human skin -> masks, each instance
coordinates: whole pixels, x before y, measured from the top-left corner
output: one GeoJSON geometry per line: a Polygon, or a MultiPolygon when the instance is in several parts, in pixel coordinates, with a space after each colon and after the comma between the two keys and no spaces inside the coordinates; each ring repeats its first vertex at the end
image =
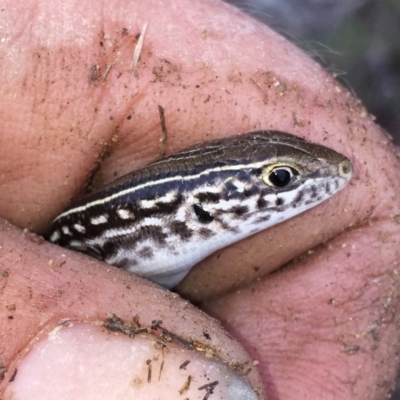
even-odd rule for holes
{"type": "MultiPolygon", "coordinates": [[[[246,362],[246,355],[215,322],[177,297],[145,281],[84,256],[43,242],[19,227],[42,234],[60,211],[81,194],[91,177],[96,188],[158,157],[162,148],[158,105],[164,108],[168,135],[165,150],[168,155],[193,143],[259,129],[282,130],[331,147],[352,159],[356,174],[348,187],[330,200],[300,216],[222,250],[202,262],[179,286],[177,291],[220,320],[225,329],[241,343],[256,363],[269,399],[384,399],[393,387],[397,371],[399,291],[399,181],[395,179],[399,161],[388,138],[372,120],[362,106],[323,69],[268,28],[219,1],[125,1],[103,2],[83,0],[60,4],[52,0],[23,3],[2,0],[0,27],[0,114],[2,120],[0,142],[0,216],[8,220],[0,226],[0,276],[0,362],[9,372],[14,364],[23,365],[26,346],[36,336],[57,326],[61,320],[100,322],[111,312],[128,321],[136,314],[144,326],[159,318],[168,330],[181,337],[208,344],[203,332],[207,329],[218,357],[226,361],[246,362]],[[131,67],[138,33],[148,24],[138,65],[131,67]],[[273,274],[279,267],[297,257],[289,266],[273,274]]],[[[6,383],[10,377],[6,374],[0,393],[0,398],[10,398],[6,383]]],[[[260,385],[254,367],[248,378],[256,388],[260,385]]],[[[96,337],[100,347],[105,338],[96,337]]]]}

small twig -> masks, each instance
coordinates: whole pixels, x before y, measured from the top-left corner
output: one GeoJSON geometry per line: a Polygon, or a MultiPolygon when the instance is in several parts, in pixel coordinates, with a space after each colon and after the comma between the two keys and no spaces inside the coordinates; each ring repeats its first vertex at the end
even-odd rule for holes
{"type": "Polygon", "coordinates": [[[192,378],[192,376],[190,375],[188,375],[187,379],[183,385],[179,390],[179,394],[181,395],[183,394],[189,390],[192,378]]]}
{"type": "Polygon", "coordinates": [[[262,95],[264,99],[264,103],[267,104],[268,102],[268,94],[262,90],[262,89],[258,83],[256,82],[251,78],[250,77],[250,82],[255,86],[262,95]]]}
{"type": "Polygon", "coordinates": [[[105,81],[110,71],[119,61],[119,57],[112,62],[106,65],[106,69],[103,75],[103,82],[105,81]]]}
{"type": "Polygon", "coordinates": [[[158,153],[157,158],[164,156],[165,152],[166,145],[168,137],[166,125],[165,120],[165,114],[164,109],[162,106],[158,105],[158,107],[160,122],[162,132],[162,136],[160,140],[160,147],[158,153]]]}
{"type": "Polygon", "coordinates": [[[219,381],[215,381],[208,384],[206,384],[198,388],[198,390],[206,390],[206,394],[203,399],[203,400],[207,400],[210,396],[210,395],[214,393],[215,386],[216,387],[219,383],[219,381]]]}
{"type": "Polygon", "coordinates": [[[152,367],[151,360],[147,360],[146,363],[148,366],[148,371],[147,382],[149,383],[151,382],[152,374],[152,367]]]}
{"type": "Polygon", "coordinates": [[[179,369],[186,369],[186,367],[190,362],[190,360],[187,360],[183,362],[179,367],[179,369]]]}
{"type": "Polygon", "coordinates": [[[146,22],[143,26],[137,43],[135,48],[131,65],[131,70],[133,75],[138,62],[138,60],[139,60],[143,45],[144,37],[147,29],[148,23],[146,22]]]}

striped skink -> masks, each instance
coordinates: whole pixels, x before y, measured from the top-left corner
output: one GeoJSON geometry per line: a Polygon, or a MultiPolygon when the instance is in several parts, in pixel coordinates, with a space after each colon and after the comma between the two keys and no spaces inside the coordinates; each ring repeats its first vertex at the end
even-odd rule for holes
{"type": "Polygon", "coordinates": [[[131,271],[169,288],[179,283],[196,263],[217,250],[290,218],[324,201],[346,186],[353,174],[352,164],[346,157],[332,150],[286,133],[274,131],[259,131],[199,144],[143,167],[116,180],[100,191],[86,197],[59,215],[53,222],[48,238],[52,242],[68,248],[89,254],[108,263],[131,271]]]}

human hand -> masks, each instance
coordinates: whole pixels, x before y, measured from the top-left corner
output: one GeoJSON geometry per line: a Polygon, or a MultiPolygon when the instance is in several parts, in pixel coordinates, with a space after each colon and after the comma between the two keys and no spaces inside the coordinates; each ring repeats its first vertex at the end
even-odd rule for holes
{"type": "Polygon", "coordinates": [[[130,395],[149,397],[179,395],[190,374],[189,387],[181,396],[204,398],[207,389],[198,391],[205,369],[209,374],[204,384],[219,380],[220,397],[229,398],[221,380],[228,370],[217,361],[243,363],[254,388],[260,384],[251,359],[256,360],[269,399],[335,398],[381,399],[393,385],[396,374],[398,279],[399,228],[397,222],[399,184],[393,178],[399,164],[388,141],[357,102],[314,62],[267,28],[222,3],[214,1],[196,3],[188,1],[127,2],[122,0],[109,4],[84,1],[60,5],[56,2],[23,4],[5,1],[0,40],[2,50],[1,89],[2,133],[0,139],[0,215],[20,227],[42,233],[95,172],[94,186],[99,186],[154,159],[161,150],[158,105],[164,107],[168,132],[167,154],[197,142],[258,129],[277,129],[302,136],[346,154],[355,164],[355,178],[346,190],[309,212],[223,250],[203,261],[179,286],[179,292],[198,303],[219,320],[250,354],[251,358],[213,321],[174,295],[125,272],[39,240],[3,222],[1,230],[0,277],[0,363],[7,369],[0,393],[5,399],[44,398],[44,387],[52,398],[60,398],[68,383],[76,390],[70,398],[124,397],[112,386],[125,387],[128,378],[130,395]],[[173,340],[166,355],[162,347],[152,351],[155,335],[163,332],[157,326],[138,344],[119,332],[112,336],[96,325],[113,313],[129,322],[136,315],[140,326],[151,327],[153,320],[162,320],[162,327],[186,341],[173,340]],[[137,37],[147,23],[139,62],[132,68],[137,37]],[[275,274],[267,275],[295,257],[315,248],[288,268],[275,274]],[[217,355],[211,360],[187,347],[189,339],[205,352],[217,355]],[[87,394],[82,387],[92,380],[98,396],[87,394]],[[6,386],[17,365],[18,371],[12,384],[6,386]],[[123,372],[132,371],[132,363],[140,368],[126,377],[123,372]],[[146,349],[140,363],[137,358],[139,349],[146,349]],[[181,363],[190,358],[191,363],[179,370],[181,363]]]}

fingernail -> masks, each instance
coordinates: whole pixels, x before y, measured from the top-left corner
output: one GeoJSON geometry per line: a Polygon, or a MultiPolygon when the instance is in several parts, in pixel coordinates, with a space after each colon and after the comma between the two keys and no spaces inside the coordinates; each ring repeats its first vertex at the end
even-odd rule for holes
{"type": "Polygon", "coordinates": [[[5,386],[3,400],[50,400],[105,399],[110,400],[139,399],[210,399],[234,399],[255,400],[259,397],[243,376],[199,345],[196,352],[196,346],[169,333],[158,324],[151,327],[141,327],[137,324],[127,324],[114,316],[107,324],[101,323],[77,322],[68,321],[39,335],[21,354],[19,358],[9,369],[3,382],[5,386]]]}

